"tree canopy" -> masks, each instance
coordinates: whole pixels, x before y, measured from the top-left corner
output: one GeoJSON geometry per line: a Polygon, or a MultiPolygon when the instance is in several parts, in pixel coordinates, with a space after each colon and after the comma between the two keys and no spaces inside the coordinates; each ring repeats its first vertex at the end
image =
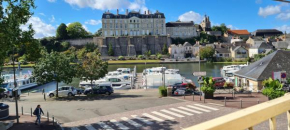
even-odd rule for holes
{"type": "Polygon", "coordinates": [[[73,39],[80,38],[84,38],[88,36],[90,34],[84,29],[86,28],[83,28],[82,24],[78,22],[74,22],[74,23],[69,24],[67,28],[68,36],[73,39]]]}
{"type": "Polygon", "coordinates": [[[209,60],[212,60],[212,58],[214,54],[215,53],[213,48],[208,46],[207,46],[203,48],[201,48],[199,54],[200,52],[200,57],[201,59],[205,59],[205,58],[209,60]]]}
{"type": "Polygon", "coordinates": [[[165,55],[168,54],[168,48],[166,42],[163,46],[162,53],[163,54],[165,55]]]}
{"type": "Polygon", "coordinates": [[[114,51],[111,43],[109,43],[108,54],[110,56],[114,56],[114,51]]]}
{"type": "Polygon", "coordinates": [[[62,23],[58,26],[56,33],[56,39],[60,40],[64,40],[69,38],[67,30],[67,28],[66,24],[62,23]]]}
{"type": "Polygon", "coordinates": [[[43,57],[40,58],[33,68],[34,68],[33,76],[36,77],[38,82],[41,83],[45,83],[53,81],[56,81],[56,97],[58,97],[58,83],[61,82],[67,83],[67,84],[72,82],[72,79],[75,75],[75,70],[74,66],[70,65],[70,58],[68,57],[64,54],[57,52],[54,51],[50,53],[44,52],[43,57]]]}
{"type": "Polygon", "coordinates": [[[223,23],[221,24],[219,25],[221,26],[213,26],[212,29],[214,31],[221,31],[222,32],[222,36],[225,32],[228,32],[226,31],[230,29],[228,28],[227,28],[225,24],[223,23]]]}

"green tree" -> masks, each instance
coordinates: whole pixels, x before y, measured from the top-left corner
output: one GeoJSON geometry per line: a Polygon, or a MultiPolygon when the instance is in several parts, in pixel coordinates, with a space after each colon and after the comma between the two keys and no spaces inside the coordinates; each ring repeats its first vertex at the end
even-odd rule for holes
{"type": "Polygon", "coordinates": [[[168,54],[168,48],[166,42],[163,46],[162,53],[164,55],[168,54]]]}
{"type": "Polygon", "coordinates": [[[66,24],[62,23],[58,26],[56,33],[56,39],[60,40],[64,40],[69,38],[67,30],[67,28],[66,24]]]}
{"type": "Polygon", "coordinates": [[[200,57],[201,59],[205,59],[205,58],[209,60],[212,60],[214,53],[215,53],[213,48],[208,46],[205,47],[200,49],[200,57]]]}
{"type": "Polygon", "coordinates": [[[151,55],[151,51],[149,50],[144,53],[146,59],[148,59],[151,55]]]}
{"type": "Polygon", "coordinates": [[[94,36],[98,37],[101,36],[102,36],[102,28],[100,28],[100,30],[99,28],[97,32],[95,32],[94,36]]]}
{"type": "Polygon", "coordinates": [[[69,49],[70,47],[70,43],[66,41],[62,42],[61,41],[62,50],[65,51],[69,49]]]}
{"type": "Polygon", "coordinates": [[[226,31],[230,29],[228,28],[227,28],[225,24],[223,23],[221,24],[219,25],[221,26],[213,26],[212,29],[214,31],[221,31],[222,32],[222,36],[225,32],[228,32],[226,31]]]}
{"type": "Polygon", "coordinates": [[[77,70],[78,70],[78,74],[79,78],[84,78],[85,80],[89,80],[91,84],[91,87],[93,87],[93,80],[96,80],[105,76],[105,75],[108,71],[108,64],[107,62],[102,60],[100,57],[101,56],[97,48],[94,52],[87,53],[86,55],[81,61],[78,65],[77,70]]]}
{"type": "Polygon", "coordinates": [[[97,45],[94,43],[87,43],[85,47],[86,49],[87,54],[89,52],[94,52],[95,50],[96,48],[97,50],[97,45]]]}
{"type": "Polygon", "coordinates": [[[40,83],[44,83],[54,81],[56,81],[56,97],[58,97],[58,86],[59,82],[63,82],[67,84],[72,82],[72,79],[75,75],[75,67],[71,65],[70,64],[70,58],[61,53],[52,51],[50,54],[46,52],[44,52],[43,57],[40,58],[33,68],[34,68],[34,71],[33,76],[36,77],[38,82],[40,83]]]}
{"type": "Polygon", "coordinates": [[[27,61],[30,61],[35,62],[41,57],[41,53],[42,47],[41,48],[40,44],[38,40],[33,40],[32,42],[28,42],[24,43],[25,45],[25,53],[27,61]]]}
{"type": "Polygon", "coordinates": [[[88,36],[90,34],[84,29],[86,28],[83,28],[82,24],[78,22],[74,22],[74,23],[69,24],[67,28],[68,36],[73,39],[79,38],[83,38],[88,36]]]}
{"type": "Polygon", "coordinates": [[[268,79],[263,81],[262,83],[264,87],[263,91],[262,89],[262,94],[270,98],[270,99],[274,99],[282,96],[286,93],[282,88],[283,88],[283,84],[281,84],[278,80],[274,80],[271,78],[268,79]]]}
{"type": "Polygon", "coordinates": [[[110,56],[114,56],[114,53],[113,48],[111,43],[109,43],[108,54],[110,56]]]}

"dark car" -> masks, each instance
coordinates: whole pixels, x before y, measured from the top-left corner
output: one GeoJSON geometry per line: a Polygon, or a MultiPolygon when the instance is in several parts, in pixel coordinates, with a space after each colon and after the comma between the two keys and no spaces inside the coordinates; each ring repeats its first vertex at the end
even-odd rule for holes
{"type": "Polygon", "coordinates": [[[172,86],[172,93],[174,96],[174,92],[178,89],[185,89],[187,86],[187,84],[183,83],[177,83],[173,85],[172,86]]]}
{"type": "Polygon", "coordinates": [[[81,94],[84,93],[84,89],[79,88],[75,88],[77,92],[77,94],[81,94]]]}
{"type": "Polygon", "coordinates": [[[95,87],[94,86],[92,90],[91,88],[85,90],[84,93],[86,95],[90,93],[95,94],[101,94],[112,95],[110,94],[114,93],[114,91],[110,84],[101,84],[99,85],[95,87]]]}

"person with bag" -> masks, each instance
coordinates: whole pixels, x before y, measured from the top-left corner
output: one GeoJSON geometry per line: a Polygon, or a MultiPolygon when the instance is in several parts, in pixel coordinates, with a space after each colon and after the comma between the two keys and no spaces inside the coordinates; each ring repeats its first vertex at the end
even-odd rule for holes
{"type": "Polygon", "coordinates": [[[36,109],[34,110],[33,114],[36,115],[37,118],[35,122],[35,125],[37,125],[37,122],[40,126],[41,112],[44,116],[44,114],[40,106],[41,105],[37,105],[36,109]]]}

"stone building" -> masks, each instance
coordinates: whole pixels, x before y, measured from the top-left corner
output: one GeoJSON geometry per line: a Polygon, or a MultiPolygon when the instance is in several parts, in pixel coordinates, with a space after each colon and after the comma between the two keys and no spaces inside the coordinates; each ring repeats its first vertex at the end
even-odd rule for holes
{"type": "Polygon", "coordinates": [[[170,57],[176,59],[190,58],[194,56],[193,50],[194,50],[193,46],[190,43],[186,42],[182,45],[181,44],[177,45],[174,44],[170,45],[170,46],[168,50],[169,50],[170,57]]]}
{"type": "Polygon", "coordinates": [[[178,21],[176,22],[170,22],[166,23],[166,29],[167,35],[168,33],[171,37],[176,38],[186,38],[197,37],[198,35],[198,33],[193,21],[185,22],[178,21]]]}
{"type": "Polygon", "coordinates": [[[202,31],[211,31],[211,23],[209,17],[210,16],[205,15],[204,19],[203,20],[200,25],[202,29],[202,31]]]}
{"type": "Polygon", "coordinates": [[[140,11],[138,12],[134,11],[128,12],[128,8],[125,14],[119,14],[119,10],[118,9],[116,14],[114,14],[108,11],[102,14],[102,33],[103,37],[114,36],[133,36],[152,35],[166,35],[165,19],[165,15],[157,10],[155,13],[151,13],[149,10],[143,14],[142,15],[140,11]]]}

